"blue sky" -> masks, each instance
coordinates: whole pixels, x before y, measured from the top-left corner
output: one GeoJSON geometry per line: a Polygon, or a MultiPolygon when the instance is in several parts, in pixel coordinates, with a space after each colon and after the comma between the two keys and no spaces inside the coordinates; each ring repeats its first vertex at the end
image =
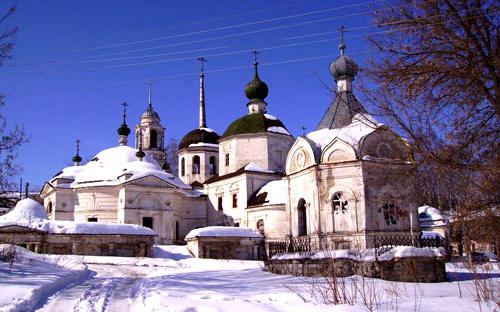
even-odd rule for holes
{"type": "MultiPolygon", "coordinates": [[[[0,69],[0,91],[6,95],[6,106],[1,110],[11,125],[22,124],[30,135],[30,141],[20,149],[18,160],[23,169],[20,176],[34,185],[41,185],[62,168],[69,165],[74,152],[74,141],[78,138],[82,141],[81,156],[88,160],[100,150],[118,145],[116,130],[121,122],[121,103],[126,100],[130,104],[127,121],[131,129],[147,106],[147,79],[153,79],[153,105],[160,115],[168,138],[181,139],[183,135],[197,126],[199,56],[206,56],[207,125],[222,134],[230,122],[246,113],[245,85],[252,79],[252,49],[259,49],[260,77],[269,85],[268,112],[280,118],[295,137],[302,133],[301,126],[313,130],[333,97],[323,85],[335,86],[328,69],[329,64],[338,54],[339,35],[337,30],[342,24],[349,30],[346,35],[347,54],[353,56],[361,67],[370,53],[365,35],[378,30],[371,25],[370,11],[390,5],[390,1],[342,1],[310,0],[271,1],[267,0],[239,1],[44,1],[20,0],[16,2],[18,11],[7,25],[18,25],[19,33],[13,58],[0,69]]],[[[0,5],[4,12],[14,1],[4,0],[0,5]]]]}

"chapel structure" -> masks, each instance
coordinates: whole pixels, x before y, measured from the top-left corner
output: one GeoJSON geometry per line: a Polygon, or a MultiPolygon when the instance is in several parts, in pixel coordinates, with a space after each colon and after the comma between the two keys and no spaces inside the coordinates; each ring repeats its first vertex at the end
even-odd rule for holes
{"type": "Polygon", "coordinates": [[[103,222],[140,224],[151,228],[157,233],[159,243],[181,242],[188,231],[200,227],[218,225],[257,228],[268,242],[293,237],[306,237],[317,246],[328,246],[332,248],[373,247],[375,237],[387,235],[418,235],[419,231],[412,176],[415,165],[410,147],[401,137],[370,115],[356,97],[352,86],[359,68],[353,59],[345,54],[345,43],[339,45],[340,54],[330,65],[329,69],[337,85],[335,96],[314,131],[294,138],[280,119],[271,114],[273,104],[265,102],[270,88],[261,78],[258,60],[255,56],[253,78],[245,87],[247,114],[231,122],[221,136],[207,126],[206,112],[204,59],[200,58],[199,114],[198,127],[188,132],[180,141],[178,152],[178,177],[168,173],[164,147],[165,128],[161,125],[159,114],[153,109],[150,82],[148,106],[135,129],[135,148],[127,146],[127,138],[130,133],[124,116],[122,125],[118,130],[120,145],[103,151],[85,165],[80,165],[81,159],[77,152],[73,166],[64,169],[45,184],[41,194],[50,218],[60,220],[79,220],[103,222]]]}

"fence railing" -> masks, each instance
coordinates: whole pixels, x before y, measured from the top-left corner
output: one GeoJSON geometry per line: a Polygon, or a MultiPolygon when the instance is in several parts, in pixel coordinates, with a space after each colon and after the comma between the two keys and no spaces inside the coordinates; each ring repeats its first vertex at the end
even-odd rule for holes
{"type": "MultiPolygon", "coordinates": [[[[267,251],[269,259],[276,255],[296,253],[303,255],[308,255],[319,250],[330,249],[331,246],[326,242],[313,242],[309,236],[302,237],[290,238],[284,240],[268,242],[267,245],[268,250],[267,251]]],[[[371,237],[373,240],[373,246],[377,249],[399,246],[430,247],[445,247],[445,241],[439,237],[433,238],[425,238],[406,235],[382,235],[380,236],[371,237]]]]}

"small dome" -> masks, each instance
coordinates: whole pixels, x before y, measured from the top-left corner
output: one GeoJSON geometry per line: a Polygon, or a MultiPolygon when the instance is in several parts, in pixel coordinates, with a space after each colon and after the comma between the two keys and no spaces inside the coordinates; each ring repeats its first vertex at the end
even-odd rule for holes
{"type": "Polygon", "coordinates": [[[156,118],[160,119],[159,114],[155,111],[153,109],[150,105],[147,110],[142,114],[141,118],[153,117],[156,118]]]}
{"type": "Polygon", "coordinates": [[[142,151],[144,150],[140,149],[136,152],[135,156],[136,154],[136,157],[141,158],[143,158],[147,155],[142,151]]]}
{"type": "Polygon", "coordinates": [[[179,145],[179,150],[189,147],[192,144],[200,143],[217,144],[220,137],[214,130],[207,128],[199,128],[191,131],[184,136],[181,141],[179,145]]]}
{"type": "Polygon", "coordinates": [[[82,160],[82,159],[78,154],[76,155],[72,158],[73,163],[74,162],[80,163],[82,160]]]}
{"type": "Polygon", "coordinates": [[[250,82],[249,82],[245,88],[245,93],[247,98],[252,101],[265,101],[263,100],[267,97],[269,90],[267,84],[259,79],[258,75],[256,74],[255,78],[250,82]]]}
{"type": "Polygon", "coordinates": [[[251,101],[265,101],[263,100],[267,97],[269,90],[267,84],[261,80],[260,79],[258,75],[258,62],[256,61],[254,62],[254,66],[255,72],[254,79],[246,85],[245,90],[246,97],[251,101]]]}
{"type": "Polygon", "coordinates": [[[273,116],[268,114],[260,113],[253,113],[240,118],[231,123],[223,135],[222,138],[228,137],[233,135],[242,134],[255,133],[268,132],[281,133],[283,134],[288,133],[285,126],[280,120],[273,116]],[[282,128],[285,131],[277,131],[275,130],[282,128]]]}
{"type": "Polygon", "coordinates": [[[354,77],[357,73],[359,68],[355,61],[349,57],[344,55],[340,55],[337,59],[330,64],[330,71],[334,77],[337,82],[338,79],[347,78],[354,79],[354,77]]]}
{"type": "Polygon", "coordinates": [[[117,131],[120,136],[122,135],[127,136],[129,135],[131,131],[130,130],[126,124],[124,122],[118,129],[117,131]]]}

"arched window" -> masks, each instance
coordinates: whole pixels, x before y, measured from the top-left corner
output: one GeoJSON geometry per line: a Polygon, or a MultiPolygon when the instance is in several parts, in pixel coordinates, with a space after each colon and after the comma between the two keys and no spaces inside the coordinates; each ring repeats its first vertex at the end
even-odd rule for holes
{"type": "Polygon", "coordinates": [[[348,201],[344,199],[343,193],[342,192],[338,192],[333,195],[331,204],[333,212],[339,212],[346,213],[348,210],[348,201]]]}
{"type": "Polygon", "coordinates": [[[382,205],[382,210],[384,217],[385,222],[388,226],[397,224],[398,219],[398,212],[396,207],[395,206],[393,201],[389,199],[390,200],[385,200],[382,205]]]}
{"type": "Polygon", "coordinates": [[[265,234],[264,224],[264,220],[263,219],[259,219],[257,222],[256,226],[260,233],[263,235],[265,234]]]}
{"type": "Polygon", "coordinates": [[[194,155],[192,159],[192,174],[200,174],[200,157],[198,155],[194,155]]]}
{"type": "Polygon", "coordinates": [[[301,236],[307,235],[307,217],[306,204],[305,199],[301,198],[298,203],[297,207],[298,219],[298,235],[301,236]]]}
{"type": "Polygon", "coordinates": [[[157,142],[158,140],[158,136],[156,130],[152,129],[150,131],[150,137],[149,135],[150,142],[149,147],[152,148],[157,148],[158,146],[157,142]]]}
{"type": "Polygon", "coordinates": [[[209,164],[210,174],[213,175],[217,174],[217,173],[216,156],[211,156],[209,159],[209,164]]]}
{"type": "Polygon", "coordinates": [[[185,176],[185,158],[182,158],[181,161],[181,176],[185,176]]]}

